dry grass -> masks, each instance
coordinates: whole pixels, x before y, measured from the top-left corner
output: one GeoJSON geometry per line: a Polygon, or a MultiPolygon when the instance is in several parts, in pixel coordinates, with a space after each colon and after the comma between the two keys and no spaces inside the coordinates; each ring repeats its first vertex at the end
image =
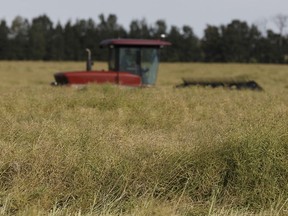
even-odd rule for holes
{"type": "MultiPolygon", "coordinates": [[[[89,85],[86,89],[65,88],[54,88],[49,86],[53,73],[57,71],[82,69],[85,65],[80,63],[8,62],[0,62],[0,119],[0,215],[18,214],[27,215],[176,215],[287,215],[288,173],[288,129],[287,125],[288,109],[288,69],[284,66],[275,65],[191,64],[161,64],[158,82],[155,88],[141,89],[129,88],[106,85],[89,85]],[[265,90],[264,92],[242,91],[231,91],[223,89],[197,88],[177,89],[173,87],[181,82],[181,77],[246,77],[256,80],[265,90]]],[[[96,68],[105,69],[105,64],[99,63],[96,68]]]]}

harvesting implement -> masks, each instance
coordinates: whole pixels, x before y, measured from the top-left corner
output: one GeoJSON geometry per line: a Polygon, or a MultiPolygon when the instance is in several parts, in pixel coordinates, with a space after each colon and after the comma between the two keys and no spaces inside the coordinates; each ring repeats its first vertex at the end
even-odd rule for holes
{"type": "Polygon", "coordinates": [[[247,89],[259,91],[260,91],[264,90],[262,88],[256,81],[247,79],[232,78],[228,79],[229,78],[223,79],[218,79],[214,78],[210,79],[202,79],[204,78],[199,79],[187,78],[183,78],[183,83],[175,87],[184,87],[195,86],[210,87],[214,88],[218,87],[222,87],[230,89],[234,89],[238,90],[247,89]]]}
{"type": "Polygon", "coordinates": [[[89,49],[85,50],[88,52],[88,57],[86,63],[86,70],[82,71],[65,72],[61,72],[54,74],[55,82],[50,84],[57,86],[68,85],[81,85],[91,83],[109,83],[130,86],[147,86],[154,85],[156,81],[159,62],[159,49],[165,46],[172,45],[169,42],[161,40],[128,39],[108,39],[100,42],[100,48],[106,47],[109,49],[108,66],[108,71],[98,71],[92,70],[92,66],[91,53],[89,49]]]}

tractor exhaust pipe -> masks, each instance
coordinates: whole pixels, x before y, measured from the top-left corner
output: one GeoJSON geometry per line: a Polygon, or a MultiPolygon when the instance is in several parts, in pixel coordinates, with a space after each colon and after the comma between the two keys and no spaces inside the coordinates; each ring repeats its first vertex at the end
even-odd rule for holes
{"type": "Polygon", "coordinates": [[[87,48],[86,49],[87,54],[86,67],[86,71],[91,71],[92,69],[93,64],[91,56],[91,50],[87,48]]]}

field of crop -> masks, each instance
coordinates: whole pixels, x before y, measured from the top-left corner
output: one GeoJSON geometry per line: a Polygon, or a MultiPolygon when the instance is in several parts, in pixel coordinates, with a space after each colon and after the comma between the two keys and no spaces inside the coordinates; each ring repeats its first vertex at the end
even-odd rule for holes
{"type": "MultiPolygon", "coordinates": [[[[107,85],[90,85],[86,88],[52,87],[48,84],[53,80],[53,72],[83,69],[85,63],[61,62],[0,62],[0,209],[0,215],[158,215],[242,215],[288,215],[288,65],[195,64],[165,63],[160,66],[157,85],[153,88],[132,88],[107,85]],[[263,87],[264,91],[260,92],[248,90],[243,91],[195,87],[185,88],[173,88],[180,83],[182,77],[222,78],[235,77],[253,79],[263,87]]],[[[106,69],[105,63],[95,63],[95,69],[106,69]]]]}

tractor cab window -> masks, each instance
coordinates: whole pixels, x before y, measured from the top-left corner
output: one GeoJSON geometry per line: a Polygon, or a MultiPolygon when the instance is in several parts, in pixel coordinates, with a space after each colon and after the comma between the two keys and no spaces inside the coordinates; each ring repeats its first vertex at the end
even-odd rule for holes
{"type": "Polygon", "coordinates": [[[139,72],[140,64],[140,48],[120,48],[119,57],[119,71],[123,71],[130,72],[134,74],[140,75],[140,70],[139,72]]]}
{"type": "Polygon", "coordinates": [[[134,48],[128,47],[121,47],[119,50],[119,71],[128,72],[130,72],[141,77],[142,79],[142,83],[145,85],[149,85],[154,84],[157,78],[157,73],[159,62],[158,53],[158,49],[154,48],[143,48],[137,47],[139,48],[132,47],[134,48]]]}
{"type": "Polygon", "coordinates": [[[148,48],[144,48],[146,49],[142,49],[141,56],[141,60],[142,64],[141,65],[141,69],[142,83],[147,85],[151,85],[155,83],[157,78],[157,73],[158,69],[159,61],[158,49],[148,48]]]}

